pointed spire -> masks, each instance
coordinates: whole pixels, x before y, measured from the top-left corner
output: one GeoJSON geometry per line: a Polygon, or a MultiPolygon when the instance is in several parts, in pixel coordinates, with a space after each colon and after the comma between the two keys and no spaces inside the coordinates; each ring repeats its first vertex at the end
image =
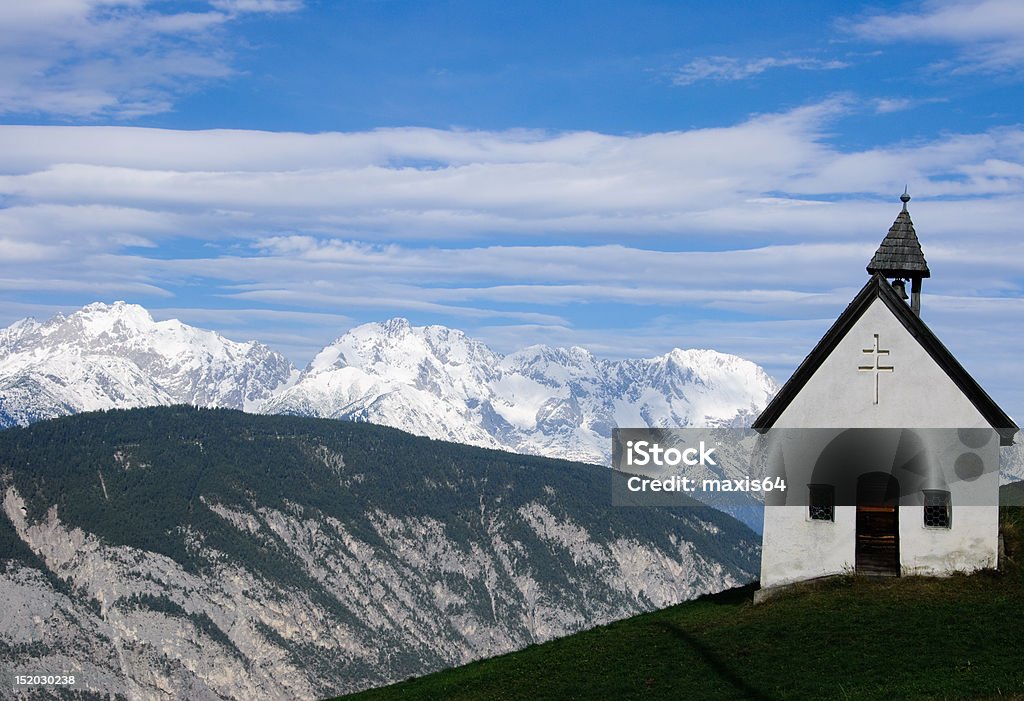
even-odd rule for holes
{"type": "Polygon", "coordinates": [[[906,191],[899,197],[904,206],[867,267],[867,273],[872,274],[879,273],[888,278],[917,279],[930,277],[930,272],[906,205],[912,199],[906,191]]]}

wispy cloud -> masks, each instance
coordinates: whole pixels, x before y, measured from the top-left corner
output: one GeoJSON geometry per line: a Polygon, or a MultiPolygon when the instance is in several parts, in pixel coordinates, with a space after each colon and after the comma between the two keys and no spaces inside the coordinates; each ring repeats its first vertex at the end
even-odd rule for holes
{"type": "Polygon", "coordinates": [[[937,42],[958,45],[962,50],[951,70],[960,72],[981,70],[992,71],[1017,71],[1024,63],[1024,5],[1018,0],[934,0],[920,5],[919,9],[913,11],[873,14],[856,19],[840,21],[840,28],[860,38],[878,42],[937,42]]]}
{"type": "Polygon", "coordinates": [[[169,110],[178,96],[204,82],[232,75],[231,57],[218,40],[222,27],[240,15],[255,12],[281,12],[297,10],[301,4],[294,0],[218,0],[198,5],[198,11],[164,11],[164,4],[153,0],[67,0],[60,2],[13,2],[0,4],[0,92],[0,114],[45,115],[66,118],[128,118],[169,110]]]}
{"type": "Polygon", "coordinates": [[[880,114],[884,114],[909,110],[915,106],[915,101],[907,98],[879,98],[874,101],[875,107],[875,111],[880,114]]]}
{"type": "Polygon", "coordinates": [[[808,71],[836,70],[849,67],[849,63],[837,60],[825,60],[807,57],[767,57],[742,59],[728,56],[710,56],[696,59],[678,69],[673,76],[674,84],[682,86],[689,85],[702,81],[733,81],[751,78],[773,69],[784,68],[791,68],[808,71]]]}
{"type": "MultiPolygon", "coordinates": [[[[121,127],[0,127],[0,320],[37,296],[45,279],[69,299],[119,298],[187,310],[193,300],[213,318],[232,319],[232,308],[247,309],[230,328],[235,336],[282,340],[299,362],[354,322],[400,314],[431,323],[449,323],[500,343],[517,337],[500,327],[531,328],[530,339],[581,343],[609,353],[663,352],[676,345],[708,346],[749,355],[785,374],[865,280],[864,266],[901,206],[896,197],[910,182],[913,215],[935,276],[928,282],[929,299],[1020,298],[1024,277],[1024,247],[1016,235],[1024,213],[1024,128],[1008,127],[858,149],[839,149],[828,137],[834,119],[869,113],[872,106],[839,98],[722,127],[630,135],[577,132],[440,130],[415,128],[312,134],[217,130],[191,132],[121,127]],[[642,338],[607,328],[606,317],[634,319],[651,332],[642,338]],[[781,320],[810,322],[798,338],[781,320]],[[293,317],[287,329],[261,312],[293,317]]],[[[951,329],[982,317],[973,307],[934,301],[927,318],[951,329]]],[[[1009,320],[986,322],[985,328],[1004,340],[1024,307],[990,304],[1009,320]]]]}
{"type": "Polygon", "coordinates": [[[232,13],[260,13],[291,12],[301,9],[303,5],[303,0],[209,0],[216,9],[232,13]]]}
{"type": "Polygon", "coordinates": [[[977,199],[969,220],[954,211],[933,226],[940,232],[973,222],[1004,231],[1022,216],[1017,203],[1024,194],[1024,129],[1001,128],[973,134],[945,134],[932,140],[853,150],[835,149],[824,135],[832,119],[857,108],[840,99],[777,114],[761,115],[729,127],[623,136],[584,132],[480,132],[422,129],[390,129],[351,133],[303,134],[232,131],[184,132],[130,128],[0,127],[0,218],[6,238],[40,244],[75,240],[82,248],[113,251],[182,237],[204,241],[251,240],[287,235],[383,242],[479,240],[483,236],[504,236],[506,241],[605,242],[655,236],[682,243],[718,234],[746,243],[797,241],[827,220],[831,237],[849,240],[877,222],[887,211],[866,204],[888,201],[909,182],[915,197],[977,199]]]}
{"type": "Polygon", "coordinates": [[[918,98],[897,97],[893,98],[877,98],[871,101],[877,114],[886,114],[911,110],[924,105],[946,102],[947,98],[942,97],[926,98],[918,98]]]}

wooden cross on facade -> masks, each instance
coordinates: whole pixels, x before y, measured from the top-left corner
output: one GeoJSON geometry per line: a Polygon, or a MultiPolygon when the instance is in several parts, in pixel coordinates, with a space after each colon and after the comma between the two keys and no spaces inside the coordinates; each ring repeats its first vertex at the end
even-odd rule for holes
{"type": "Polygon", "coordinates": [[[879,374],[882,372],[893,372],[894,368],[893,365],[883,365],[881,362],[883,356],[889,357],[890,349],[881,349],[879,342],[879,334],[873,334],[873,348],[862,349],[863,354],[870,356],[872,364],[858,366],[858,371],[865,372],[873,372],[874,376],[874,400],[873,402],[876,406],[879,402],[879,374]]]}

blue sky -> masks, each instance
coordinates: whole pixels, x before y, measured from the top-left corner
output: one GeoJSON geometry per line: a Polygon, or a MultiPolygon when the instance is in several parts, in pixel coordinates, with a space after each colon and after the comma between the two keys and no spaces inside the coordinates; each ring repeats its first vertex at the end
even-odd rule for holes
{"type": "Polygon", "coordinates": [[[43,0],[0,7],[0,325],[28,315],[42,318],[98,300],[124,299],[238,339],[259,338],[301,363],[353,324],[395,316],[458,327],[504,351],[534,343],[583,345],[604,356],[655,355],[678,347],[709,347],[751,358],[783,381],[867,278],[863,268],[899,210],[903,185],[934,277],[925,283],[924,318],[998,401],[1019,419],[1024,413],[1024,390],[1017,350],[1024,320],[1024,129],[1021,125],[1024,5],[1007,0],[891,3],[505,2],[43,0]]]}

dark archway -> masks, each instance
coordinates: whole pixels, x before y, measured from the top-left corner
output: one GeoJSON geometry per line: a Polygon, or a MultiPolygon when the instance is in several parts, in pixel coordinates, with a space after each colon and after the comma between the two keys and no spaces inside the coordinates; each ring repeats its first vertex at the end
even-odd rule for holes
{"type": "Polygon", "coordinates": [[[900,488],[898,480],[890,474],[879,472],[870,472],[862,475],[857,479],[856,524],[856,573],[880,576],[900,576],[899,542],[899,508],[900,488]]]}

